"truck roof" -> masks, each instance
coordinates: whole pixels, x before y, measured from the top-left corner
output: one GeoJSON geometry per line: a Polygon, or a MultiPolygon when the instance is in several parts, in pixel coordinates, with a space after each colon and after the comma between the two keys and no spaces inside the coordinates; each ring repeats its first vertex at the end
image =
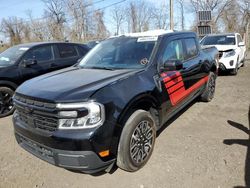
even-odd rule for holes
{"type": "Polygon", "coordinates": [[[209,34],[205,36],[220,36],[231,35],[235,35],[240,33],[218,33],[216,34],[209,34]]]}
{"type": "Polygon", "coordinates": [[[121,37],[119,36],[135,37],[155,37],[169,33],[175,32],[172,30],[168,30],[160,29],[158,30],[151,30],[143,32],[129,33],[124,34],[115,36],[111,36],[110,38],[121,37]]]}
{"type": "Polygon", "coordinates": [[[66,42],[54,41],[49,41],[45,42],[36,42],[26,43],[15,45],[18,47],[29,47],[29,48],[40,45],[47,44],[76,44],[84,46],[86,46],[85,44],[77,43],[66,42]]]}

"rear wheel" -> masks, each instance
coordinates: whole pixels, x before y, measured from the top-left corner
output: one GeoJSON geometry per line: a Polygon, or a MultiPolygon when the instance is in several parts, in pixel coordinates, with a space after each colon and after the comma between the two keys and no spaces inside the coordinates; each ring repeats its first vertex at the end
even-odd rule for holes
{"type": "Polygon", "coordinates": [[[204,91],[201,96],[201,100],[205,102],[209,102],[213,99],[215,92],[216,80],[216,76],[214,72],[210,72],[209,77],[209,79],[206,85],[206,87],[204,91]]]}
{"type": "Polygon", "coordinates": [[[119,145],[118,147],[117,166],[124,170],[131,172],[136,171],[143,167],[149,159],[153,151],[156,135],[156,126],[153,118],[149,112],[142,110],[137,110],[131,115],[125,124],[120,139],[119,145]]]}
{"type": "Polygon", "coordinates": [[[10,115],[14,112],[13,102],[12,99],[14,92],[13,90],[7,87],[0,87],[0,118],[10,115]]]}

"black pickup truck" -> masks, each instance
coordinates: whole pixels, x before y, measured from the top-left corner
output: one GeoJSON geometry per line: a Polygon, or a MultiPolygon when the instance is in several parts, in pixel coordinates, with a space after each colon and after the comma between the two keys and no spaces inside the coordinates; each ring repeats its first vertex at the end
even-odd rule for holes
{"type": "Polygon", "coordinates": [[[25,82],[17,89],[13,99],[16,110],[13,116],[13,120],[16,139],[20,146],[37,157],[57,166],[73,170],[77,170],[87,173],[93,173],[103,170],[109,171],[114,164],[127,171],[135,171],[144,166],[151,156],[154,146],[157,131],[172,117],[185,106],[197,97],[206,102],[210,101],[214,96],[217,71],[217,48],[201,49],[195,33],[189,32],[169,32],[161,30],[159,31],[129,34],[108,39],[95,46],[82,60],[78,65],[41,76],[25,82]]]}

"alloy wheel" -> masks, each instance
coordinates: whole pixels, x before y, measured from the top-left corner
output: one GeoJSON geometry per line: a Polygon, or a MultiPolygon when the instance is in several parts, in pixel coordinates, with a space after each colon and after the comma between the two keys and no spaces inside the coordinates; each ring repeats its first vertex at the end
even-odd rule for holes
{"type": "Polygon", "coordinates": [[[7,115],[11,110],[12,112],[13,107],[12,94],[6,91],[0,91],[0,116],[3,116],[7,115]]]}
{"type": "Polygon", "coordinates": [[[145,121],[142,121],[138,124],[133,132],[130,142],[130,156],[134,163],[136,164],[140,164],[144,162],[150,155],[151,151],[152,152],[154,141],[153,129],[153,125],[148,121],[144,120],[145,121]]]}

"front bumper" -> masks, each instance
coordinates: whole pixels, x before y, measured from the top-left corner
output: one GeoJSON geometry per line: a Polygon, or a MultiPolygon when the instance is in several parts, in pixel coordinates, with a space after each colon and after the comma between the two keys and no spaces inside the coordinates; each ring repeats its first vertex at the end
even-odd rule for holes
{"type": "Polygon", "coordinates": [[[222,70],[232,69],[236,68],[237,61],[237,57],[233,56],[234,57],[226,57],[228,58],[221,57],[221,59],[219,61],[219,68],[222,70]]]}
{"type": "Polygon", "coordinates": [[[13,116],[13,121],[16,139],[19,145],[27,151],[39,158],[50,163],[50,164],[67,169],[81,171],[85,173],[95,173],[106,169],[115,162],[116,158],[112,153],[109,156],[102,158],[98,155],[98,152],[108,149],[108,144],[104,143],[109,139],[105,139],[100,136],[92,136],[99,132],[96,130],[91,131],[83,130],[82,131],[78,130],[61,130],[55,131],[51,133],[41,131],[36,129],[31,126],[20,121],[18,117],[15,113],[13,116]],[[96,141],[98,137],[101,141],[96,141]]]}
{"type": "Polygon", "coordinates": [[[104,170],[113,164],[114,160],[107,161],[105,162],[100,159],[97,155],[97,154],[92,151],[71,151],[61,150],[50,148],[41,144],[24,137],[21,135],[17,133],[15,133],[16,139],[19,145],[27,151],[31,153],[37,157],[52,164],[66,169],[77,170],[81,171],[85,173],[95,173],[104,170]]]}

